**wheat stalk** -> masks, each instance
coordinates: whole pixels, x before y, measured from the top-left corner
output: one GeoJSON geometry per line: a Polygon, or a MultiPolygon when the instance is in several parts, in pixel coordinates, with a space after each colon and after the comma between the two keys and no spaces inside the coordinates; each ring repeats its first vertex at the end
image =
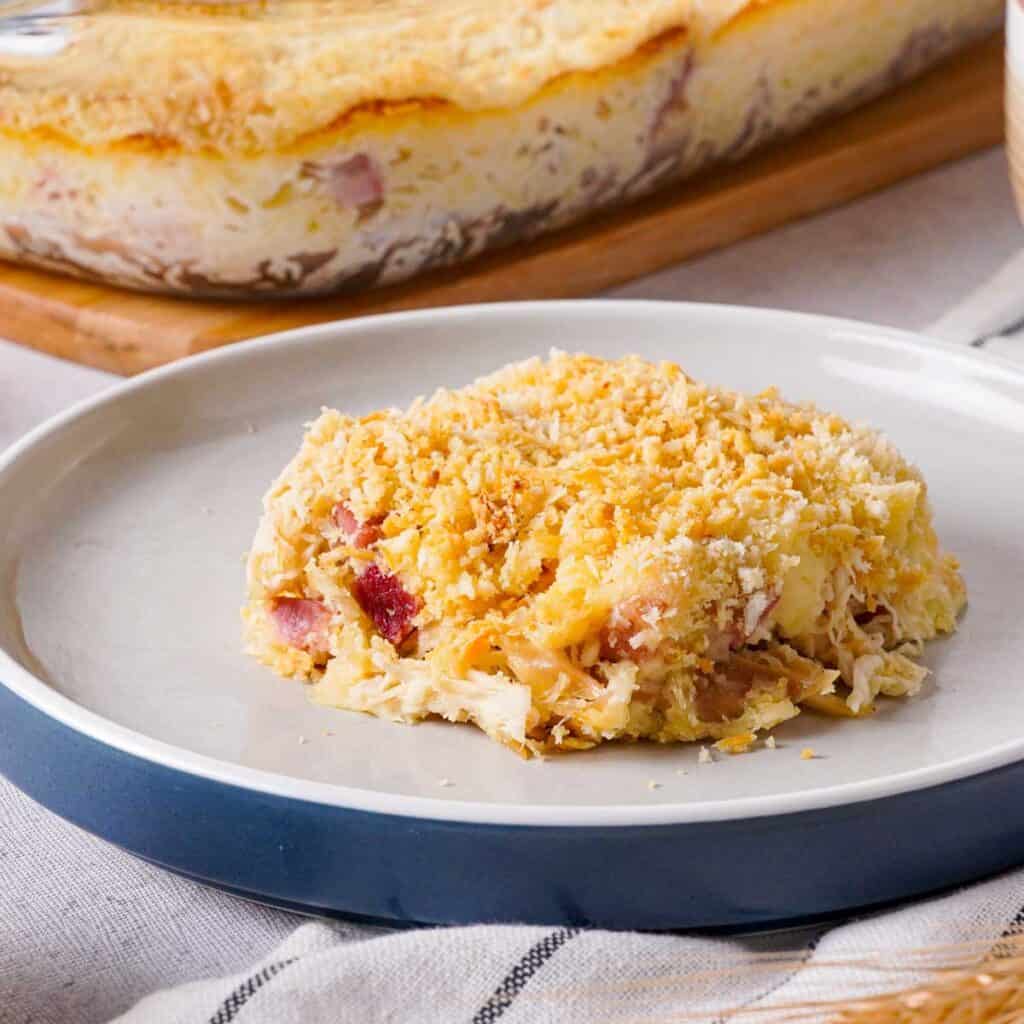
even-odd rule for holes
{"type": "Polygon", "coordinates": [[[1024,956],[1018,955],[995,959],[987,959],[970,971],[936,971],[933,979],[928,983],[900,993],[867,1000],[836,1008],[831,1017],[831,1024],[1017,1024],[1024,1021],[1024,956]]]}
{"type": "MultiPolygon", "coordinates": [[[[1024,935],[1005,937],[994,945],[990,939],[904,950],[899,957],[865,954],[840,959],[797,961],[788,954],[763,954],[727,968],[670,974],[631,982],[569,986],[525,993],[522,1001],[555,1002],[592,997],[602,1001],[613,995],[623,999],[657,996],[660,991],[666,1001],[678,1002],[681,988],[698,981],[729,987],[738,980],[782,969],[812,975],[840,969],[855,968],[887,981],[888,993],[851,999],[780,1004],[767,1008],[756,1004],[717,1011],[713,1016],[723,1022],[755,1021],[759,1024],[939,1024],[1024,1024],[1024,935]],[[915,980],[912,986],[907,985],[908,974],[915,980]]],[[[708,1020],[707,1011],[685,1010],[633,1019],[613,1018],[622,1024],[679,1024],[708,1020]]]]}

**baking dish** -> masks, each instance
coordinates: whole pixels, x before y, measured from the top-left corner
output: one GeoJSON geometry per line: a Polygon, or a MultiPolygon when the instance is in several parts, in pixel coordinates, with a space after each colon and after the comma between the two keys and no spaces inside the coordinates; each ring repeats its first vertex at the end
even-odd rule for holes
{"type": "Polygon", "coordinates": [[[881,94],[999,25],[1001,0],[514,0],[498,6],[487,0],[290,0],[192,5],[124,0],[59,0],[46,4],[11,4],[0,30],[0,257],[137,288],[184,295],[247,296],[356,291],[392,282],[556,229],[712,166],[739,159],[761,145],[881,94]]]}

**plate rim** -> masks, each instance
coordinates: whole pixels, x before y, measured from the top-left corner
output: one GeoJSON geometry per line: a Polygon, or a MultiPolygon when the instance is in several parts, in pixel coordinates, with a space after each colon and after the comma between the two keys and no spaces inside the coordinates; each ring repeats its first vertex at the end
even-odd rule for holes
{"type": "MultiPolygon", "coordinates": [[[[780,794],[678,803],[582,805],[507,804],[395,794],[297,778],[193,752],[120,725],[62,695],[19,663],[0,645],[0,684],[50,718],[100,743],[151,762],[207,780],[288,799],[407,818],[470,824],[563,828],[576,826],[621,828],[695,824],[765,818],[863,803],[948,784],[1024,760],[1024,738],[947,762],[872,779],[780,794]]],[[[640,312],[661,317],[699,316],[764,325],[768,321],[820,331],[851,341],[856,337],[877,347],[946,358],[958,367],[984,369],[1024,387],[1024,370],[1010,360],[907,330],[844,318],[753,306],[632,299],[585,299],[475,304],[404,311],[334,321],[279,332],[185,358],[117,383],[45,420],[0,453],[0,490],[5,477],[19,461],[96,409],[118,403],[123,398],[223,362],[250,359],[256,352],[320,340],[324,335],[343,336],[426,320],[520,318],[593,315],[597,307],[611,315],[627,317],[640,312]]]]}

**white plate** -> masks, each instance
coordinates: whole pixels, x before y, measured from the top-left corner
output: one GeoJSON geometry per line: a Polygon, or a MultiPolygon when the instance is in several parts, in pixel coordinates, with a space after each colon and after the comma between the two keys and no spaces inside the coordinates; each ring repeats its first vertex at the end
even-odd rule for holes
{"type": "MultiPolygon", "coordinates": [[[[888,331],[794,315],[676,305],[597,303],[462,309],[427,318],[415,314],[299,331],[160,371],[69,414],[20,446],[21,460],[33,456],[33,485],[4,495],[19,511],[19,528],[6,534],[3,556],[16,567],[13,595],[28,651],[39,678],[55,693],[127,730],[183,751],[221,762],[234,780],[249,781],[246,769],[287,777],[287,793],[351,802],[324,786],[356,789],[359,806],[398,809],[393,798],[429,798],[435,815],[537,822],[677,821],[790,810],[893,792],[1001,764],[1024,753],[1024,702],[1012,699],[1020,679],[1019,567],[1024,563],[1022,456],[1024,449],[1024,382],[1017,370],[888,331]],[[470,727],[397,725],[308,704],[301,685],[280,680],[241,653],[238,611],[244,596],[243,557],[256,526],[265,489],[298,447],[304,426],[326,404],[356,414],[408,401],[439,386],[458,386],[509,361],[546,353],[553,346],[613,358],[627,353],[676,361],[699,380],[750,391],[778,383],[784,394],[881,427],[926,476],[942,543],[961,557],[971,603],[958,635],[930,646],[927,661],[935,672],[920,699],[884,703],[881,715],[862,724],[805,715],[777,732],[781,748],[699,766],[693,746],[609,745],[587,754],[525,763],[470,727]],[[798,750],[813,745],[822,759],[801,763],[798,750]]],[[[28,697],[51,696],[22,678],[28,697]]],[[[74,716],[75,707],[51,700],[48,707],[74,716]]]]}
{"type": "Polygon", "coordinates": [[[1014,763],[1024,756],[1024,701],[1020,701],[1020,569],[1024,561],[1022,447],[1024,440],[1024,376],[1009,365],[886,329],[787,313],[681,304],[590,302],[459,308],[321,326],[231,348],[146,375],[49,423],[19,444],[0,463],[0,647],[0,677],[16,695],[53,718],[110,746],[199,777],[322,804],[438,820],[502,824],[618,826],[729,820],[825,808],[921,789],[1014,763]],[[918,699],[886,702],[871,721],[837,721],[806,714],[776,731],[779,747],[699,765],[694,746],[610,745],[582,754],[526,763],[471,728],[432,723],[409,727],[309,704],[300,684],[279,679],[241,654],[238,610],[244,595],[243,557],[258,521],[261,494],[300,443],[303,426],[326,404],[354,414],[408,401],[439,386],[458,386],[507,362],[545,353],[553,346],[613,358],[627,353],[676,361],[694,377],[747,392],[778,384],[784,394],[880,427],[926,475],[941,541],[962,560],[971,600],[959,634],[927,648],[933,675],[918,699]],[[815,748],[817,760],[800,760],[804,746],[815,748]]]}

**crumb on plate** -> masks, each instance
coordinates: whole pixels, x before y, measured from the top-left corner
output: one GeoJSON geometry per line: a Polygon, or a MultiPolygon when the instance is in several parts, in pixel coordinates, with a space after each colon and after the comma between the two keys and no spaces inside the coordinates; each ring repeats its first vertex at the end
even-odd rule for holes
{"type": "Polygon", "coordinates": [[[746,732],[723,738],[714,744],[715,748],[721,752],[733,755],[741,754],[749,751],[753,745],[756,738],[754,733],[750,732],[746,732]]]}

